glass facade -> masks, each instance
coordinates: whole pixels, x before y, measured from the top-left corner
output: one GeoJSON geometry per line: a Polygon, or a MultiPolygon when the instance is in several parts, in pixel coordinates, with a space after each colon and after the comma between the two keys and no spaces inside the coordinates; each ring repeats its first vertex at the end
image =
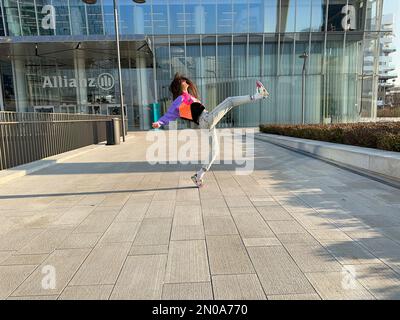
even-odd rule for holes
{"type": "MultiPolygon", "coordinates": [[[[298,56],[307,53],[305,80],[305,118],[308,123],[356,122],[363,117],[372,118],[376,116],[379,46],[383,2],[396,0],[147,0],[145,4],[136,4],[129,0],[119,0],[124,96],[131,129],[148,129],[151,121],[150,104],[159,102],[164,112],[171,102],[168,86],[175,72],[183,72],[198,84],[203,102],[210,110],[227,97],[254,93],[256,79],[263,81],[271,94],[270,98],[257,104],[236,108],[220,126],[255,126],[261,123],[301,123],[303,67],[304,59],[298,56]],[[375,59],[365,68],[365,59],[375,59]],[[148,42],[150,50],[144,50],[148,42]]],[[[86,5],[80,0],[0,0],[0,64],[2,96],[1,109],[27,111],[48,107],[55,112],[114,112],[119,102],[118,84],[111,89],[99,84],[110,75],[117,82],[114,34],[113,0],[99,0],[93,5],[86,5]],[[97,85],[90,86],[87,79],[96,79],[97,85]]]]}

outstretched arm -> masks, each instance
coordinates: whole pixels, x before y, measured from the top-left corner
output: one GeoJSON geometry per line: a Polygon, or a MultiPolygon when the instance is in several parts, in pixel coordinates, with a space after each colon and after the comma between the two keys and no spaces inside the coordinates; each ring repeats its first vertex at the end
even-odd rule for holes
{"type": "Polygon", "coordinates": [[[183,101],[183,97],[181,96],[180,96],[172,103],[165,115],[160,118],[157,122],[153,123],[153,128],[158,128],[163,125],[168,125],[170,121],[175,121],[178,117],[179,119],[179,107],[183,101]]]}

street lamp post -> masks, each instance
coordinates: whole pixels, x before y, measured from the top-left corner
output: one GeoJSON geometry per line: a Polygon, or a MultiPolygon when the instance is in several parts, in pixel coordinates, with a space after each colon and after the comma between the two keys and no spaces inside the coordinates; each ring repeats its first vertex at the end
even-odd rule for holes
{"type": "Polygon", "coordinates": [[[305,90],[306,72],[306,66],[307,60],[309,56],[308,53],[304,52],[303,54],[298,57],[304,59],[303,67],[302,72],[302,124],[305,124],[305,90]]]}
{"type": "MultiPolygon", "coordinates": [[[[125,123],[125,119],[124,100],[123,96],[122,73],[121,63],[120,50],[120,43],[119,26],[118,5],[117,0],[113,0],[114,12],[115,31],[116,35],[117,55],[118,72],[119,84],[120,97],[121,111],[121,117],[123,137],[123,142],[125,142],[126,128],[125,123]]],[[[96,0],[81,0],[87,4],[94,4],[98,1],[96,0]]],[[[134,2],[140,4],[142,4],[146,2],[145,0],[131,0],[134,2]]]]}

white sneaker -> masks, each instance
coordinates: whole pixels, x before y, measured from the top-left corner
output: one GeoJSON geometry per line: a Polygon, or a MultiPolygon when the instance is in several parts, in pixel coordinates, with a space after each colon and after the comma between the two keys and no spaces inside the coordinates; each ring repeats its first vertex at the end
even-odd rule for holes
{"type": "Polygon", "coordinates": [[[268,97],[269,95],[269,93],[264,86],[260,81],[256,81],[257,93],[257,94],[261,95],[264,99],[268,97]]]}
{"type": "Polygon", "coordinates": [[[203,183],[203,179],[199,179],[197,173],[191,177],[192,181],[194,182],[196,186],[200,188],[201,186],[202,188],[203,183]]]}

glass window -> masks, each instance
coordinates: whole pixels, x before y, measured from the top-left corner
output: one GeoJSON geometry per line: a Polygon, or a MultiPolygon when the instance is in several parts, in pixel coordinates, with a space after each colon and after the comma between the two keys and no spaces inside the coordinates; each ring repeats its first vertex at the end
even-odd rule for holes
{"type": "Polygon", "coordinates": [[[216,40],[215,36],[207,36],[202,39],[202,56],[203,64],[202,62],[203,68],[203,76],[207,78],[215,78],[216,76],[216,40]]]}
{"type": "Polygon", "coordinates": [[[13,74],[11,62],[0,61],[0,82],[2,85],[3,92],[4,110],[7,111],[16,111],[16,103],[14,87],[13,82],[13,74]]]}
{"type": "Polygon", "coordinates": [[[103,10],[105,34],[110,35],[115,34],[114,12],[114,9],[112,0],[104,0],[103,3],[103,10]]]}
{"type": "Polygon", "coordinates": [[[236,33],[247,33],[249,28],[248,11],[248,4],[246,0],[233,0],[233,32],[236,33]]]}
{"type": "Polygon", "coordinates": [[[16,0],[9,0],[4,2],[4,7],[6,22],[6,27],[8,32],[7,32],[9,36],[21,36],[21,29],[18,10],[18,1],[16,0]]]}
{"type": "Polygon", "coordinates": [[[311,20],[311,4],[312,0],[300,0],[302,1],[297,1],[296,22],[296,32],[306,32],[310,30],[311,20]]]}
{"type": "Polygon", "coordinates": [[[246,71],[247,49],[247,37],[245,36],[238,36],[234,38],[233,51],[233,77],[246,77],[246,71]]]}
{"type": "Polygon", "coordinates": [[[231,37],[218,37],[217,60],[217,68],[218,68],[217,72],[217,76],[220,78],[230,77],[231,75],[231,37]]]}
{"type": "Polygon", "coordinates": [[[177,38],[171,39],[170,51],[171,57],[172,74],[174,74],[177,72],[185,74],[186,72],[185,56],[185,52],[184,39],[179,37],[180,38],[177,38]]]}
{"type": "Polygon", "coordinates": [[[205,22],[204,17],[205,15],[203,6],[194,4],[190,1],[186,0],[185,7],[185,30],[186,34],[203,33],[204,33],[204,28],[205,22]]]}
{"type": "Polygon", "coordinates": [[[249,32],[263,32],[263,17],[264,19],[263,10],[263,2],[265,2],[266,1],[259,0],[255,0],[253,1],[249,1],[249,32]]]}
{"type": "Polygon", "coordinates": [[[180,4],[170,4],[169,7],[169,13],[170,29],[170,33],[173,34],[184,34],[185,32],[184,28],[185,24],[184,5],[183,7],[182,1],[179,1],[180,4]]]}
{"type": "Polygon", "coordinates": [[[152,19],[151,13],[152,7],[151,9],[151,4],[146,3],[144,4],[135,4],[135,16],[134,20],[135,28],[135,33],[142,34],[153,34],[152,19]],[[142,29],[143,27],[143,31],[142,33],[142,29]]]}
{"type": "MultiPolygon", "coordinates": [[[[296,41],[295,46],[294,74],[297,75],[302,75],[302,72],[304,63],[304,59],[299,57],[304,53],[307,53],[308,55],[309,43],[310,42],[300,41],[296,41]]],[[[306,67],[308,66],[306,63],[306,67]]]]}
{"type": "Polygon", "coordinates": [[[53,0],[53,4],[55,8],[56,20],[56,34],[59,35],[71,35],[71,30],[70,26],[69,13],[68,3],[63,0],[53,0]]]}
{"type": "MultiPolygon", "coordinates": [[[[36,0],[37,12],[39,23],[39,35],[52,35],[56,34],[57,22],[57,4],[55,1],[51,6],[47,0],[36,0]]],[[[67,17],[69,20],[69,13],[67,17]]]]}
{"type": "Polygon", "coordinates": [[[323,61],[323,52],[324,44],[323,39],[314,39],[312,38],[309,61],[308,70],[308,74],[313,75],[322,73],[323,61]]]}
{"type": "Polygon", "coordinates": [[[257,77],[261,75],[261,70],[262,50],[262,37],[260,37],[260,40],[255,43],[250,43],[249,46],[249,57],[248,64],[249,76],[257,77]]]}
{"type": "Polygon", "coordinates": [[[344,82],[343,69],[343,35],[330,35],[328,38],[326,51],[327,67],[327,90],[326,103],[327,107],[326,114],[332,118],[333,122],[337,122],[340,117],[344,101],[343,100],[343,86],[344,82]]]}
{"type": "Polygon", "coordinates": [[[231,1],[226,0],[222,0],[217,2],[217,17],[218,17],[217,21],[218,25],[217,32],[220,33],[232,33],[233,29],[232,30],[233,20],[232,9],[232,5],[231,1]]]}
{"type": "MultiPolygon", "coordinates": [[[[101,3],[101,2],[98,1],[95,5],[88,5],[87,8],[88,25],[89,29],[89,34],[92,35],[101,35],[104,33],[103,18],[101,3]]],[[[122,16],[121,19],[122,21],[122,16]]]]}
{"type": "Polygon", "coordinates": [[[328,25],[327,27],[328,31],[336,31],[355,30],[359,30],[362,25],[362,21],[363,1],[359,0],[348,0],[348,6],[346,0],[339,0],[341,1],[330,2],[328,10],[328,25]]]}
{"type": "Polygon", "coordinates": [[[153,26],[155,34],[167,34],[169,33],[168,22],[168,7],[165,3],[165,1],[155,0],[153,2],[153,26]]]}
{"type": "Polygon", "coordinates": [[[86,35],[87,33],[86,18],[86,11],[85,4],[80,0],[70,0],[70,12],[71,16],[72,34],[75,35],[86,35]]]}
{"type": "Polygon", "coordinates": [[[5,31],[4,27],[3,14],[2,1],[0,1],[0,36],[5,36],[5,31]]]}
{"type": "Polygon", "coordinates": [[[38,35],[38,31],[36,18],[36,14],[34,2],[33,0],[29,0],[27,1],[21,1],[19,5],[20,5],[20,12],[22,27],[22,32],[24,36],[29,36],[38,35]]]}
{"type": "Polygon", "coordinates": [[[277,73],[277,55],[278,43],[275,36],[272,36],[264,39],[264,75],[269,76],[275,76],[277,73]]]}
{"type": "Polygon", "coordinates": [[[294,43],[293,38],[289,37],[282,37],[280,47],[280,75],[291,75],[292,73],[293,59],[293,55],[294,43]]]}
{"type": "Polygon", "coordinates": [[[295,30],[295,22],[296,17],[295,12],[296,8],[295,6],[296,2],[295,1],[285,0],[281,0],[281,4],[280,19],[281,19],[280,32],[294,32],[295,30]]]}
{"type": "Polygon", "coordinates": [[[134,30],[134,18],[133,20],[134,9],[133,2],[130,0],[119,0],[118,3],[119,8],[118,14],[119,12],[119,18],[120,34],[133,34],[134,30]]]}
{"type": "Polygon", "coordinates": [[[206,21],[205,28],[205,33],[212,34],[216,34],[217,24],[216,11],[217,13],[216,7],[216,3],[212,3],[212,1],[211,1],[202,5],[204,9],[205,21],[206,21]]]}
{"type": "Polygon", "coordinates": [[[199,36],[197,36],[193,38],[187,39],[186,44],[186,59],[188,75],[191,78],[200,78],[202,74],[201,65],[200,44],[200,40],[199,36]]]}
{"type": "Polygon", "coordinates": [[[264,7],[263,12],[264,28],[264,32],[267,33],[274,33],[278,31],[278,17],[280,0],[265,0],[264,2],[263,0],[264,7]]]}
{"type": "Polygon", "coordinates": [[[170,64],[169,49],[167,39],[163,38],[158,38],[156,37],[154,41],[155,49],[156,65],[157,79],[160,80],[169,80],[170,78],[170,64]]]}
{"type": "Polygon", "coordinates": [[[326,0],[312,0],[312,4],[311,25],[311,31],[313,32],[317,32],[324,31],[325,21],[324,21],[326,6],[326,0]]]}

